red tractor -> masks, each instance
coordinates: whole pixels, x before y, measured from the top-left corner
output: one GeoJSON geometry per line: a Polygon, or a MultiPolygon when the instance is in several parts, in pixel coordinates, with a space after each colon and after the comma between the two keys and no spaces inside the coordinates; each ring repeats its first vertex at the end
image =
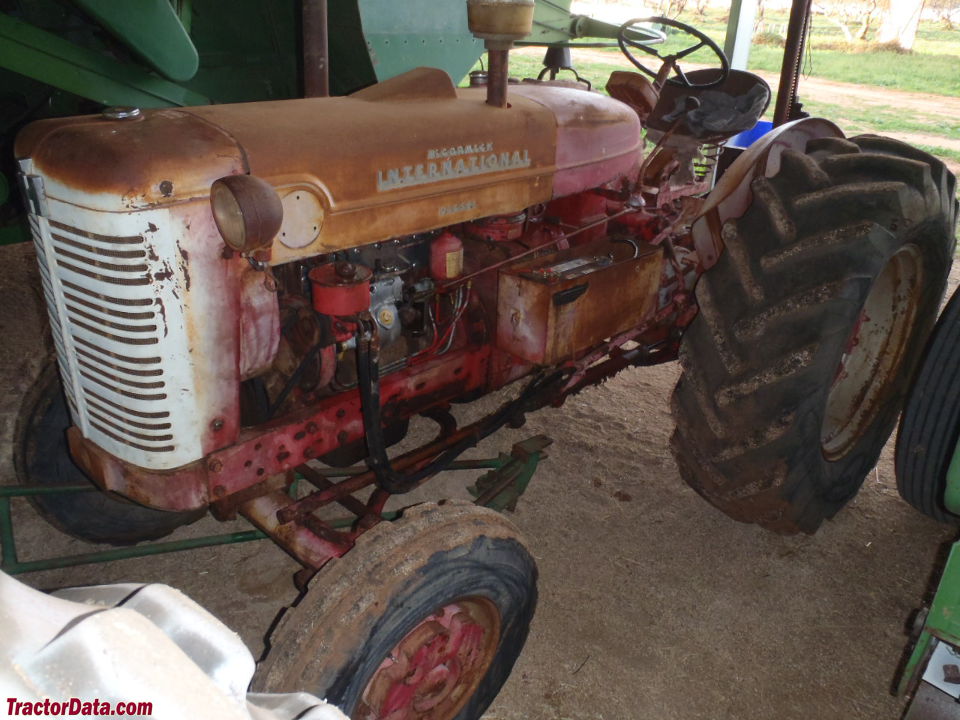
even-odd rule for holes
{"type": "Polygon", "coordinates": [[[756,123],[770,99],[769,87],[754,75],[729,69],[723,54],[707,36],[679,22],[655,19],[690,37],[689,49],[668,55],[640,42],[628,22],[619,43],[640,72],[614,72],[606,96],[556,81],[507,83],[509,44],[529,31],[533,0],[469,0],[471,28],[488,43],[486,87],[457,88],[443,71],[422,68],[344,97],[157,110],[115,109],[100,115],[36,122],[21,132],[16,145],[65,394],[50,373],[22,425],[21,476],[32,482],[53,482],[80,470],[111,495],[37,500],[55,523],[87,539],[127,543],[161,535],[209,510],[219,517],[245,516],[318,576],[275,634],[260,682],[271,689],[309,688],[360,718],[477,718],[494,697],[522,648],[535,603],[535,564],[514,527],[498,514],[468,505],[422,505],[383,523],[387,499],[419,487],[483,437],[630,367],[680,359],[684,372],[674,394],[674,451],[685,481],[729,516],[783,533],[813,532],[855,494],[893,428],[905,387],[942,298],[954,247],[955,181],[938,159],[899,142],[871,135],[848,139],[826,119],[803,119],[777,127],[740,156],[710,190],[718,145],[756,123]],[[515,383],[515,398],[476,423],[459,428],[448,408],[515,383]],[[437,439],[396,457],[389,453],[417,414],[438,421],[437,439]],[[333,483],[312,469],[317,462],[342,468],[365,460],[368,470],[333,483]],[[715,51],[717,68],[683,72],[685,57],[704,46],[715,51]],[[353,526],[339,530],[323,518],[332,503],[355,515],[353,526]],[[317,487],[306,495],[289,492],[297,471],[317,487]],[[635,49],[658,57],[654,68],[636,59],[635,49]]]}

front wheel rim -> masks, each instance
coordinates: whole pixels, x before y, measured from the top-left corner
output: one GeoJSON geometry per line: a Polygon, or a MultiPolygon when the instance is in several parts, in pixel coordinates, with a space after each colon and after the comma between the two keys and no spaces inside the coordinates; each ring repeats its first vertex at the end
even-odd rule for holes
{"type": "Polygon", "coordinates": [[[910,244],[902,247],[891,257],[872,285],[853,329],[848,339],[827,399],[821,433],[821,446],[825,459],[836,462],[852,451],[890,397],[890,389],[898,376],[915,323],[920,299],[923,275],[920,251],[916,245],[910,244]]]}
{"type": "Polygon", "coordinates": [[[500,614],[493,602],[484,597],[468,597],[459,599],[444,606],[420,622],[387,654],[364,689],[357,707],[351,716],[357,720],[453,720],[475,692],[492,663],[498,647],[500,634],[500,614]]]}

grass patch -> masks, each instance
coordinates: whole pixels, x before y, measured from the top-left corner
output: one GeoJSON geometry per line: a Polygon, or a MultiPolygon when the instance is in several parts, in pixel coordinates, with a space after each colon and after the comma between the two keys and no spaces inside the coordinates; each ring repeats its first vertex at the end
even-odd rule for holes
{"type": "MultiPolygon", "coordinates": [[[[922,150],[945,160],[950,160],[957,163],[960,163],[960,152],[952,149],[945,148],[920,144],[915,144],[914,146],[922,150]]],[[[960,200],[960,187],[958,187],[958,200],[960,200]]]]}
{"type": "MultiPolygon", "coordinates": [[[[913,113],[908,115],[900,108],[893,106],[877,106],[843,105],[821,102],[804,95],[804,108],[813,115],[832,119],[847,131],[856,133],[865,132],[887,133],[908,132],[948,138],[960,138],[960,118],[945,123],[942,117],[913,113]]],[[[575,61],[578,72],[593,83],[594,89],[602,91],[612,71],[632,68],[618,53],[610,53],[610,61],[575,61]]],[[[511,57],[511,75],[518,78],[535,78],[543,67],[538,55],[513,53],[511,57]]],[[[774,96],[767,113],[769,119],[775,105],[774,96]]],[[[560,79],[573,78],[570,73],[561,73],[560,79]]]]}
{"type": "MultiPolygon", "coordinates": [[[[929,55],[918,52],[903,54],[874,49],[861,52],[823,49],[814,45],[803,61],[803,74],[837,81],[932,94],[960,97],[960,74],[957,70],[960,59],[953,55],[929,55]]],[[[782,65],[782,49],[768,46],[754,46],[751,50],[749,69],[779,73],[782,65]]]]}
{"type": "MultiPolygon", "coordinates": [[[[960,30],[946,31],[935,23],[921,22],[913,51],[908,53],[870,42],[847,42],[841,30],[822,15],[813,14],[808,54],[804,62],[804,73],[837,81],[894,88],[903,90],[960,97],[960,30]]],[[[774,13],[767,11],[763,27],[751,49],[749,69],[779,72],[782,64],[782,46],[775,38],[782,38],[788,19],[787,13],[774,13]]],[[[726,12],[710,10],[701,18],[692,12],[681,14],[678,19],[700,29],[722,45],[726,31],[726,12]]]]}
{"type": "Polygon", "coordinates": [[[831,119],[846,129],[858,132],[896,133],[901,132],[917,133],[954,139],[960,137],[960,118],[952,122],[945,122],[939,117],[916,114],[905,116],[902,109],[892,106],[872,106],[868,107],[846,106],[804,99],[804,109],[814,115],[831,119]]]}
{"type": "MultiPolygon", "coordinates": [[[[960,30],[946,31],[936,23],[926,22],[921,23],[913,50],[907,53],[892,45],[879,45],[870,38],[866,42],[847,41],[841,29],[821,15],[814,14],[809,45],[803,63],[803,74],[837,81],[932,94],[960,97],[960,30]]],[[[751,49],[749,69],[780,73],[783,56],[783,37],[788,18],[787,13],[766,13],[763,27],[756,35],[751,49]]],[[[722,46],[726,31],[726,13],[710,9],[702,18],[692,12],[679,15],[678,19],[700,29],[722,46]]],[[[663,52],[680,49],[694,42],[691,37],[676,31],[668,35],[667,43],[657,48],[663,52]]],[[[703,49],[688,58],[689,62],[716,63],[710,50],[703,49]]],[[[610,48],[599,52],[610,54],[612,66],[620,62],[620,49],[610,48]]],[[[585,72],[589,64],[577,59],[574,49],[574,59],[585,72]]],[[[656,68],[657,59],[650,57],[650,64],[656,68]]]]}

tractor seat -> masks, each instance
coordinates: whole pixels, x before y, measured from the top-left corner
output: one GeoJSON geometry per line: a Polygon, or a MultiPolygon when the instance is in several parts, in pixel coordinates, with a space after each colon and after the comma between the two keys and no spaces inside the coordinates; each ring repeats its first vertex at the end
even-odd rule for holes
{"type": "MultiPolygon", "coordinates": [[[[690,88],[666,84],[661,90],[658,101],[648,117],[646,125],[649,129],[665,132],[675,125],[673,135],[685,135],[707,142],[717,142],[728,138],[753,127],[766,110],[771,98],[770,88],[764,80],[748,71],[731,70],[722,84],[706,88],[690,88]]],[[[719,71],[710,68],[688,72],[687,77],[693,82],[705,82],[719,71]]]]}

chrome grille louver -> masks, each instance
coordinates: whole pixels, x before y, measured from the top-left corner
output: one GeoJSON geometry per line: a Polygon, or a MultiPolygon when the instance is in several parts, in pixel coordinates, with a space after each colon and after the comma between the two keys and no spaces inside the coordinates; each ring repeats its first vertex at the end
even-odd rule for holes
{"type": "Polygon", "coordinates": [[[183,286],[184,268],[177,262],[175,241],[162,230],[167,211],[148,210],[132,213],[115,213],[91,210],[45,197],[43,216],[32,212],[30,220],[55,347],[74,424],[80,428],[84,436],[111,453],[134,464],[155,469],[174,468],[196,459],[201,454],[192,374],[182,310],[175,300],[183,286]]]}

